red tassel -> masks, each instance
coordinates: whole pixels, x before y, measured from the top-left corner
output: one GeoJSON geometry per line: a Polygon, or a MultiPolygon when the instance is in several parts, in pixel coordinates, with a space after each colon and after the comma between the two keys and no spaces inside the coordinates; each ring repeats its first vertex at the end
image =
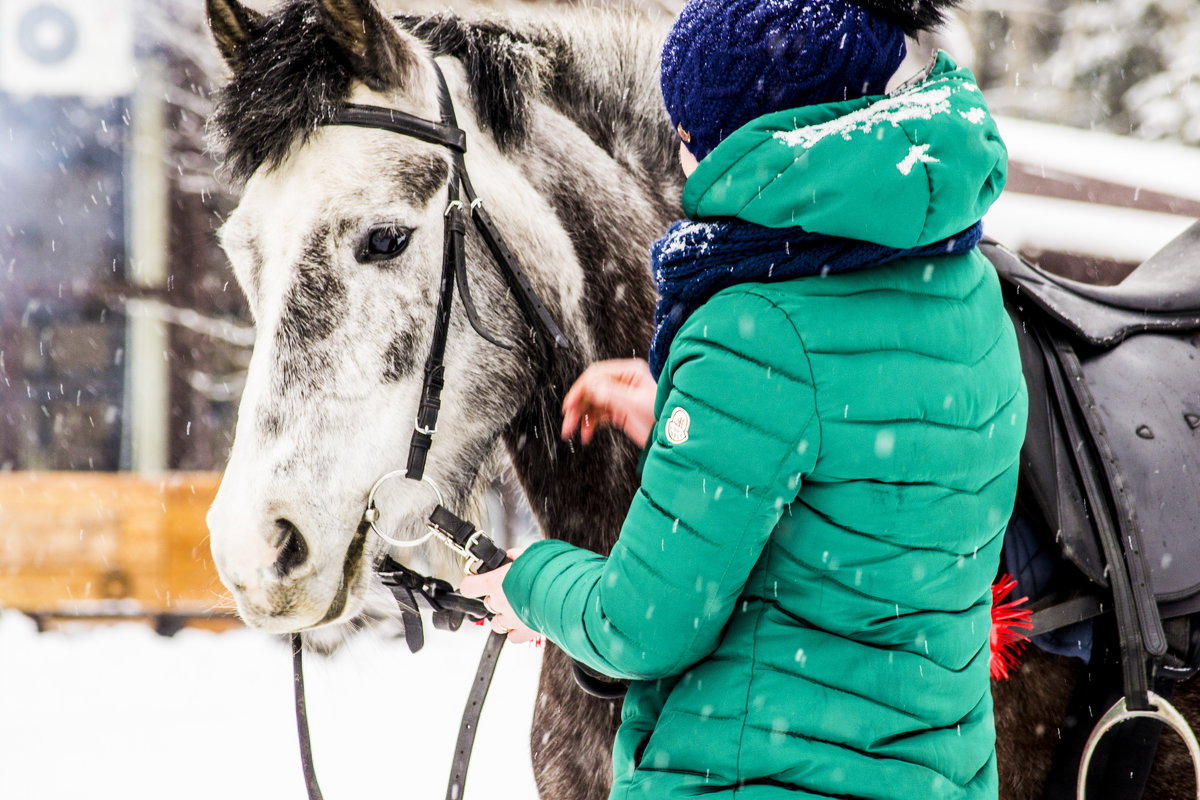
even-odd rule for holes
{"type": "Polygon", "coordinates": [[[1034,626],[1031,620],[1032,613],[1029,609],[1017,608],[1029,599],[1024,597],[1006,602],[1000,602],[1017,586],[1017,581],[1007,574],[1000,577],[992,587],[992,604],[990,636],[990,657],[989,661],[990,675],[993,680],[1008,679],[1011,672],[1019,668],[1021,652],[1029,638],[1027,633],[1019,629],[1030,629],[1034,626]]]}

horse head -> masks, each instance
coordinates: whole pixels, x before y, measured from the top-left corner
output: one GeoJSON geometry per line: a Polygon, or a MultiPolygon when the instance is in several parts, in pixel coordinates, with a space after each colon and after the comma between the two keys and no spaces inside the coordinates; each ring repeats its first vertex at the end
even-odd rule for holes
{"type": "MultiPolygon", "coordinates": [[[[229,0],[207,0],[211,29],[232,74],[210,125],[214,146],[231,181],[242,186],[241,203],[221,229],[221,240],[255,317],[256,337],[230,459],[209,519],[214,560],[248,624],[283,633],[351,620],[380,589],[371,569],[389,547],[361,521],[369,492],[378,479],[406,463],[437,314],[452,155],[447,148],[386,131],[329,124],[345,103],[386,107],[429,120],[439,119],[439,65],[470,143],[466,159],[474,184],[527,271],[534,289],[576,345],[571,354],[550,360],[476,235],[467,240],[468,283],[484,327],[513,348],[498,348],[474,332],[460,302],[452,306],[439,428],[425,471],[452,510],[462,513],[477,501],[509,449],[526,488],[558,485],[545,468],[565,454],[554,433],[561,388],[592,358],[630,355],[645,348],[652,298],[644,247],[677,206],[678,188],[642,166],[670,153],[669,131],[636,121],[655,152],[636,154],[636,141],[595,143],[622,115],[598,119],[599,104],[575,82],[548,100],[568,49],[560,40],[510,34],[492,26],[469,31],[454,18],[396,21],[385,17],[370,0],[289,0],[267,16],[229,0]]],[[[392,538],[416,539],[438,498],[426,485],[394,480],[380,488],[381,524],[392,538]]],[[[452,578],[452,558],[430,549],[426,564],[443,577],[452,578]]],[[[661,116],[651,81],[644,106],[661,116]]]]}
{"type": "MultiPolygon", "coordinates": [[[[215,563],[248,623],[275,631],[297,630],[346,619],[362,611],[372,566],[384,547],[360,521],[369,489],[382,474],[403,465],[435,319],[450,157],[443,148],[379,131],[324,126],[333,108],[347,101],[384,106],[435,120],[438,110],[433,59],[422,43],[399,30],[369,2],[293,2],[264,17],[230,0],[209,0],[209,15],[215,37],[234,74],[213,123],[228,171],[245,184],[241,204],[221,229],[221,238],[255,317],[256,339],[231,457],[209,519],[215,563]]],[[[443,427],[430,473],[451,502],[460,503],[477,491],[495,457],[498,430],[530,387],[522,384],[524,350],[508,354],[466,334],[455,314],[446,368],[451,374],[486,373],[491,381],[452,381],[444,393],[443,427]]],[[[396,537],[417,529],[436,498],[420,485],[383,491],[384,522],[396,537]]],[[[497,282],[481,275],[474,283],[480,306],[496,312],[488,322],[514,342],[522,339],[518,318],[497,282]]],[[[506,195],[515,202],[535,202],[515,180],[506,195]]],[[[564,281],[547,294],[570,303],[571,286],[564,281]]],[[[543,243],[569,260],[564,241],[543,243]]]]}

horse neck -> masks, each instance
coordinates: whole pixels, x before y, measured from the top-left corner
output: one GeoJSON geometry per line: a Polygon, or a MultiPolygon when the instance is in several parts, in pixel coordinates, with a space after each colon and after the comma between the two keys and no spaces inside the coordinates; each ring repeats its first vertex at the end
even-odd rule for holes
{"type": "MultiPolygon", "coordinates": [[[[639,481],[635,470],[640,450],[620,434],[606,429],[588,447],[560,441],[561,405],[566,391],[587,364],[601,359],[645,357],[650,340],[656,295],[648,263],[649,246],[678,215],[682,180],[676,165],[667,163],[646,171],[644,159],[620,160],[610,154],[599,158],[594,148],[579,152],[578,137],[563,136],[559,114],[548,111],[534,128],[529,147],[529,173],[571,238],[585,280],[582,312],[569,322],[576,342],[590,342],[587,353],[576,350],[554,357],[545,379],[511,423],[505,438],[515,470],[546,536],[605,553],[611,548],[639,481]]],[[[557,265],[537,265],[538,269],[553,270],[557,265]]]]}

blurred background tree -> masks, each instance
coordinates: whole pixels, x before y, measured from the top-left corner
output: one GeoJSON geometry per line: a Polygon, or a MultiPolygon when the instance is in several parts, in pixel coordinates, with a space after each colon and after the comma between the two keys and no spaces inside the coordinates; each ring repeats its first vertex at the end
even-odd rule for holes
{"type": "Polygon", "coordinates": [[[977,0],[960,17],[977,53],[975,68],[994,110],[1005,114],[1147,138],[1200,144],[1200,18],[1194,0],[977,0]]]}

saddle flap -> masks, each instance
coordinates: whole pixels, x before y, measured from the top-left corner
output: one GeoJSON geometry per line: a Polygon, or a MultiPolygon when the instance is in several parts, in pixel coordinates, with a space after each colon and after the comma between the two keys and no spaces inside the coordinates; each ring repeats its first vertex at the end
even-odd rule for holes
{"type": "MultiPolygon", "coordinates": [[[[1054,320],[1068,329],[1075,338],[1096,347],[1112,347],[1134,334],[1145,332],[1182,332],[1200,329],[1200,302],[1195,309],[1182,311],[1134,310],[1113,305],[1086,295],[1074,288],[1081,285],[1053,275],[1020,259],[1017,255],[992,242],[980,246],[1002,278],[1017,289],[1019,296],[1035,303],[1054,320]]],[[[1186,259],[1181,256],[1165,258],[1160,263],[1168,266],[1155,266],[1156,259],[1151,259],[1134,273],[1150,265],[1149,275],[1155,276],[1139,282],[1143,287],[1155,285],[1177,261],[1181,265],[1186,259]]],[[[1200,271],[1193,269],[1194,274],[1181,281],[1182,290],[1175,302],[1181,306],[1190,302],[1191,284],[1200,280],[1200,271]]],[[[1090,291],[1116,288],[1112,287],[1088,287],[1090,291]]],[[[1194,290],[1200,296],[1200,287],[1194,290]]]]}
{"type": "Polygon", "coordinates": [[[1140,315],[1151,320],[1134,335],[1127,328],[1131,315],[1084,299],[1073,308],[1112,312],[1115,328],[1101,336],[1083,335],[1065,311],[1074,296],[1010,252],[991,245],[983,247],[1004,278],[1006,303],[1017,333],[1030,400],[1029,430],[1022,454],[1022,500],[1051,536],[1056,535],[1064,554],[1097,584],[1107,584],[1093,513],[1110,513],[1122,536],[1127,557],[1132,551],[1145,566],[1133,571],[1147,576],[1147,589],[1159,603],[1179,602],[1200,594],[1200,489],[1200,326],[1184,332],[1162,324],[1162,315],[1140,315]],[[1091,508],[1084,480],[1098,481],[1108,510],[1091,508]],[[1077,372],[1065,374],[1055,348],[1064,348],[1073,353],[1077,372]],[[1081,407],[1070,389],[1080,389],[1089,401],[1081,407]],[[1093,346],[1100,337],[1109,343],[1107,347],[1093,346]]]}
{"type": "Polygon", "coordinates": [[[1137,536],[1150,572],[1154,595],[1158,602],[1180,600],[1200,592],[1200,484],[1200,335],[1183,338],[1152,334],[1134,337],[1116,348],[1096,354],[1082,362],[1085,379],[1096,402],[1095,412],[1103,427],[1103,434],[1119,469],[1119,481],[1109,480],[1119,512],[1126,518],[1120,526],[1127,535],[1137,536]]]}

